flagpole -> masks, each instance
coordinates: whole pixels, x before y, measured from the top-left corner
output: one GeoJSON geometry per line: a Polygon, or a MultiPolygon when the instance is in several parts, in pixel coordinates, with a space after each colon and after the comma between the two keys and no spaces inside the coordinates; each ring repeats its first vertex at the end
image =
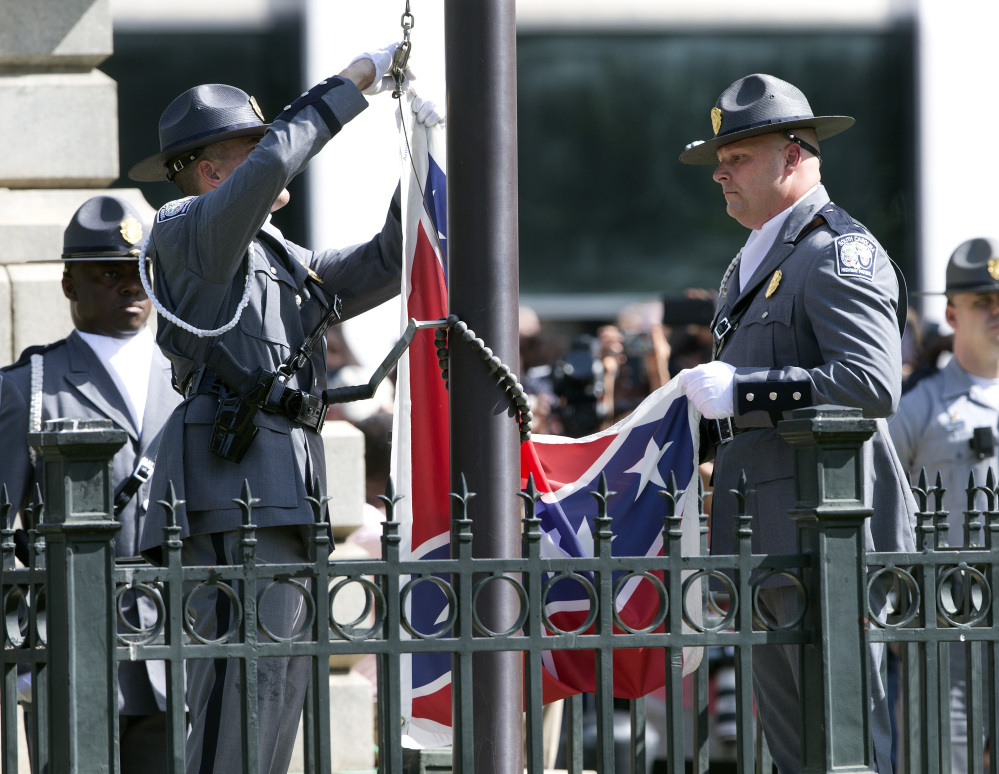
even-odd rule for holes
{"type": "MultiPolygon", "coordinates": [[[[459,316],[515,372],[519,371],[518,308],[518,250],[516,92],[516,29],[514,0],[445,0],[445,30],[447,101],[449,311],[459,316]]],[[[450,450],[452,491],[459,491],[462,473],[475,496],[469,504],[468,518],[472,519],[474,557],[520,557],[519,429],[507,398],[472,347],[452,346],[450,352],[450,450]]],[[[517,774],[521,771],[523,688],[521,653],[512,651],[480,653],[472,658],[474,770],[477,774],[517,774]]],[[[519,603],[509,584],[493,582],[480,596],[477,608],[490,630],[505,631],[516,619],[519,603]]],[[[469,718],[455,718],[456,735],[469,718]]]]}

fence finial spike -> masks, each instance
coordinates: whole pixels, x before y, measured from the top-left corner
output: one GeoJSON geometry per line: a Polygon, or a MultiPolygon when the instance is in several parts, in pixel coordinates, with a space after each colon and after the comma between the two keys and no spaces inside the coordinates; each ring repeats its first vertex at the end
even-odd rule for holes
{"type": "Polygon", "coordinates": [[[243,513],[243,527],[254,527],[251,518],[252,508],[261,501],[259,498],[253,498],[248,479],[244,478],[241,494],[241,498],[233,498],[232,502],[240,507],[243,513]]]}

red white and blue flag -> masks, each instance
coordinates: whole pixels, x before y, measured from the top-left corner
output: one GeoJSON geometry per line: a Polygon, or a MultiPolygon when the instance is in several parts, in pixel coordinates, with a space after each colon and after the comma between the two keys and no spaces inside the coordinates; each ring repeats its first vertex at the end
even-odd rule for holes
{"type": "MultiPolygon", "coordinates": [[[[661,553],[666,500],[661,495],[672,473],[683,496],[677,507],[684,513],[682,548],[687,556],[698,552],[697,493],[697,417],[674,380],[651,395],[627,418],[608,430],[580,439],[536,435],[521,448],[522,487],[531,473],[541,497],[536,508],[543,532],[542,554],[551,557],[592,557],[596,501],[591,495],[602,473],[614,495],[608,502],[614,556],[654,556],[661,553]]],[[[432,334],[422,330],[399,364],[393,450],[396,489],[406,497],[397,505],[403,559],[446,558],[450,552],[448,404],[432,334]]],[[[439,124],[429,128],[414,122],[403,134],[403,326],[411,319],[433,320],[447,317],[446,178],[446,132],[439,124]]],[[[403,664],[403,733],[423,746],[451,743],[451,657],[447,654],[413,654],[403,664]]],[[[662,649],[617,650],[614,657],[615,696],[634,697],[648,694],[664,684],[665,658],[662,649]]],[[[544,655],[546,701],[596,689],[592,651],[549,651],[544,655]]],[[[585,619],[589,603],[580,583],[555,583],[546,600],[548,616],[562,630],[575,630],[585,619]]],[[[616,598],[620,619],[633,628],[644,628],[655,617],[660,599],[650,583],[634,580],[624,585],[616,598]]],[[[415,588],[408,613],[416,631],[435,631],[447,610],[444,595],[430,583],[415,588]]],[[[696,667],[696,654],[685,653],[685,673],[696,667]]]]}

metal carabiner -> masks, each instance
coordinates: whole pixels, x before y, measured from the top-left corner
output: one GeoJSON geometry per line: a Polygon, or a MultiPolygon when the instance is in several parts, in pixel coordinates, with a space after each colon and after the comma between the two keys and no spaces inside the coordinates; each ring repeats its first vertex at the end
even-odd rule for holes
{"type": "Polygon", "coordinates": [[[398,46],[394,54],[390,71],[397,87],[392,91],[392,97],[398,99],[401,95],[403,91],[403,84],[405,77],[405,70],[407,66],[411,50],[411,44],[407,38],[398,46]]]}

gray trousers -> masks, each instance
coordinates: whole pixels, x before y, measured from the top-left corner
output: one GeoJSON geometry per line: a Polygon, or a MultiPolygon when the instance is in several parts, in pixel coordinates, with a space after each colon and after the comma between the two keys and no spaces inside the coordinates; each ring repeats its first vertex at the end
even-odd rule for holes
{"type": "MultiPolygon", "coordinates": [[[[773,760],[781,774],[796,774],[802,770],[801,755],[802,720],[801,701],[810,699],[800,695],[800,645],[767,645],[753,649],[753,680],[754,694],[764,733],[773,760]]],[[[872,643],[869,648],[869,670],[872,710],[872,730],[876,767],[880,774],[891,774],[891,731],[886,694],[880,673],[880,666],[884,643],[872,643]]],[[[767,617],[782,626],[797,616],[798,602],[794,586],[761,589],[759,595],[760,608],[767,617]]]]}
{"type": "MultiPolygon", "coordinates": [[[[187,661],[187,699],[190,721],[186,750],[187,774],[241,774],[242,768],[240,661],[236,659],[203,659],[187,661]]],[[[257,690],[259,771],[265,774],[287,774],[302,712],[309,673],[309,657],[271,657],[258,661],[257,690]]],[[[306,606],[301,594],[284,583],[268,590],[257,619],[276,635],[286,637],[299,631],[305,619],[306,606]]],[[[257,564],[276,564],[308,561],[307,545],[298,526],[258,528],[256,550],[257,564]]],[[[225,532],[192,536],[183,541],[182,558],[185,566],[235,564],[239,561],[239,532],[225,532]]],[[[234,612],[226,593],[203,588],[187,601],[195,620],[195,630],[206,639],[216,639],[229,630],[234,612]]],[[[258,599],[267,584],[260,581],[257,590],[258,599]]],[[[267,642],[266,635],[258,631],[260,639],[267,642]]]]}

